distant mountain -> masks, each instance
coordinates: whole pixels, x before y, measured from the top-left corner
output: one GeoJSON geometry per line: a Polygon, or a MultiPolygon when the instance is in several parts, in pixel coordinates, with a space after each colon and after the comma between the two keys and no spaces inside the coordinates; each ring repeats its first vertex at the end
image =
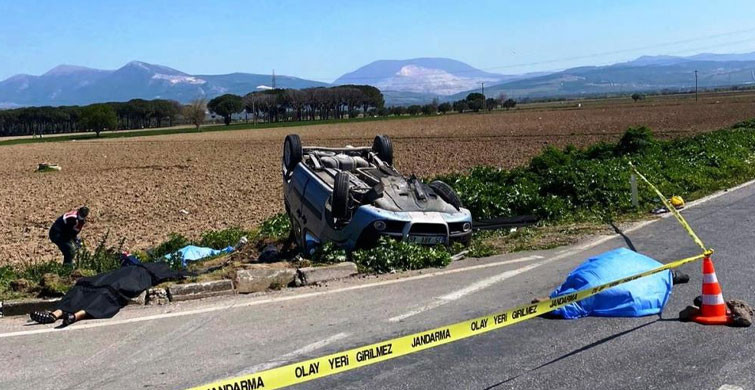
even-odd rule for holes
{"type": "Polygon", "coordinates": [[[354,71],[343,75],[334,81],[335,85],[352,84],[366,84],[374,86],[383,91],[404,92],[432,96],[441,95],[448,95],[474,88],[482,83],[497,83],[527,77],[527,75],[506,75],[486,72],[459,61],[446,58],[417,58],[404,60],[381,60],[373,62],[354,71]]]}
{"type": "Polygon", "coordinates": [[[642,56],[634,60],[616,65],[640,66],[651,65],[673,65],[687,62],[702,61],[727,62],[736,61],[755,61],[755,52],[750,53],[717,54],[713,53],[702,53],[685,57],[664,55],[652,56],[642,56]]]}
{"type": "MultiPolygon", "coordinates": [[[[116,70],[101,70],[69,65],[61,65],[40,76],[17,75],[0,82],[0,107],[6,107],[48,105],[76,105],[112,101],[125,101],[135,98],[151,99],[160,98],[187,102],[198,97],[210,98],[227,93],[243,95],[256,90],[260,86],[271,85],[271,75],[236,73],[221,75],[191,75],[165,66],[133,61],[116,70]]],[[[329,84],[286,76],[276,76],[276,86],[284,88],[300,88],[324,86],[329,84]]]]}
{"type": "MultiPolygon", "coordinates": [[[[698,70],[698,85],[702,88],[755,84],[755,60],[746,60],[748,58],[755,58],[755,54],[744,55],[726,55],[702,54],[697,56],[684,58],[664,56],[652,57],[641,57],[633,61],[608,66],[578,67],[542,76],[523,79],[486,86],[486,96],[496,96],[502,93],[514,98],[531,97],[550,97],[621,93],[638,91],[687,90],[695,87],[695,70],[698,70]],[[726,58],[741,58],[745,60],[726,60],[726,58]]],[[[470,90],[447,97],[447,100],[456,100],[465,97],[470,90]]]]}

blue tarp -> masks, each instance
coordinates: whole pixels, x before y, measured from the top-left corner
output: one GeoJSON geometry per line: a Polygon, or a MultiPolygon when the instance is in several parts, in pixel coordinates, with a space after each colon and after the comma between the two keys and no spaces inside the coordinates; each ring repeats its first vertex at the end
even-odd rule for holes
{"type": "MultiPolygon", "coordinates": [[[[554,315],[568,319],[573,319],[588,316],[621,317],[636,317],[657,314],[661,312],[667,301],[672,287],[672,276],[670,271],[664,271],[659,273],[622,284],[580,301],[567,305],[552,312],[554,315]]],[[[596,286],[664,265],[659,262],[636,252],[623,248],[619,248],[598,255],[589,259],[580,265],[568,275],[565,282],[550,295],[551,298],[596,286]]]]}
{"type": "Polygon", "coordinates": [[[212,248],[189,245],[180,249],[173,254],[165,255],[165,259],[169,260],[176,257],[181,259],[183,265],[190,261],[195,261],[204,258],[218,255],[222,253],[231,253],[234,249],[231,245],[221,250],[217,250],[212,248]]]}

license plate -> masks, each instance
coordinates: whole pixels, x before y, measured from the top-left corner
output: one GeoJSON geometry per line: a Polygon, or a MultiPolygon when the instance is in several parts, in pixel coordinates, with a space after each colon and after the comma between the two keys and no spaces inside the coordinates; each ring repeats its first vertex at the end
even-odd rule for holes
{"type": "Polygon", "coordinates": [[[410,235],[407,237],[407,241],[410,242],[425,245],[430,245],[445,244],[446,238],[445,236],[422,236],[410,235]]]}

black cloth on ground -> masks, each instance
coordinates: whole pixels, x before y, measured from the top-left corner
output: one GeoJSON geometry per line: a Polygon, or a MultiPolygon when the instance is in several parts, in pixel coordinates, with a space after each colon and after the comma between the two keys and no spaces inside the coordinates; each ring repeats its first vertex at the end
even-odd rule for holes
{"type": "Polygon", "coordinates": [[[187,272],[171,270],[167,263],[158,262],[139,264],[122,268],[90,277],[79,279],[76,284],[60,301],[56,308],[63,311],[73,313],[83,309],[91,318],[110,318],[117,314],[121,308],[128,304],[129,299],[137,297],[145,290],[164,281],[172,279],[180,279],[186,276],[187,272]]]}

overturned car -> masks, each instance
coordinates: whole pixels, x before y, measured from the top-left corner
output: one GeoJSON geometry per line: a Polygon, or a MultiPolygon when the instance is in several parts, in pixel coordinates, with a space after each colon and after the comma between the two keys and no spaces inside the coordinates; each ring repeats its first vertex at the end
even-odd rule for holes
{"type": "Polygon", "coordinates": [[[331,242],[347,249],[367,247],[375,244],[381,235],[425,245],[448,244],[454,242],[469,243],[472,231],[472,218],[469,210],[463,208],[457,195],[451,187],[442,181],[434,181],[426,185],[414,176],[406,177],[393,168],[393,150],[390,138],[384,135],[376,135],[372,147],[303,147],[299,135],[292,134],[285,137],[282,162],[283,186],[285,209],[291,221],[293,235],[303,252],[310,253],[322,243],[331,242]]]}

